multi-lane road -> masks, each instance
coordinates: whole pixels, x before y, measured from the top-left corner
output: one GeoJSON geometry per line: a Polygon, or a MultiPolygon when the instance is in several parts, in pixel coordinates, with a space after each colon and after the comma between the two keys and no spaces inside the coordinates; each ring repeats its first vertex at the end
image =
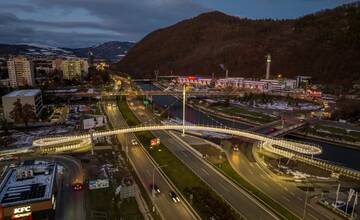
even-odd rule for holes
{"type": "MultiPolygon", "coordinates": [[[[243,143],[240,147],[246,149],[245,152],[237,151],[233,151],[230,146],[223,146],[223,148],[231,165],[238,173],[241,176],[264,193],[279,203],[283,205],[295,214],[300,218],[304,217],[311,220],[315,219],[336,219],[336,216],[328,212],[320,213],[313,205],[309,204],[306,205],[306,210],[304,213],[306,193],[298,188],[295,183],[281,180],[283,179],[271,174],[252,157],[252,143],[243,143]]],[[[190,145],[194,143],[202,145],[209,145],[209,142],[200,138],[188,135],[182,138],[181,135],[177,134],[178,137],[181,138],[190,145]]],[[[311,192],[307,195],[310,197],[311,192]]]]}
{"type": "MultiPolygon", "coordinates": [[[[152,182],[152,175],[155,168],[155,182],[161,190],[161,193],[155,197],[155,203],[159,210],[161,215],[165,219],[177,219],[181,220],[192,219],[197,219],[193,213],[190,208],[186,206],[184,202],[177,203],[175,204],[170,198],[168,194],[170,190],[174,190],[174,189],[165,178],[156,171],[156,166],[147,155],[140,143],[134,146],[132,145],[131,140],[136,138],[134,134],[126,134],[117,136],[122,145],[123,146],[128,146],[128,150],[127,154],[135,169],[140,179],[144,185],[147,190],[149,190],[149,186],[152,182]]],[[[108,103],[111,105],[105,105],[105,110],[108,117],[110,121],[114,128],[121,128],[128,127],[120,112],[118,107],[113,107],[112,103],[108,103]]]]}
{"type": "MultiPolygon", "coordinates": [[[[247,193],[222,175],[198,156],[190,151],[188,146],[184,143],[170,135],[168,132],[162,131],[154,131],[153,134],[161,139],[161,142],[177,157],[206,183],[238,212],[247,219],[277,219],[276,215],[275,215],[265,207],[253,198],[247,193]]],[[[145,111],[141,113],[135,110],[134,112],[142,122],[148,121],[153,117],[145,111]]],[[[137,106],[142,104],[133,100],[131,101],[137,106]]]]}

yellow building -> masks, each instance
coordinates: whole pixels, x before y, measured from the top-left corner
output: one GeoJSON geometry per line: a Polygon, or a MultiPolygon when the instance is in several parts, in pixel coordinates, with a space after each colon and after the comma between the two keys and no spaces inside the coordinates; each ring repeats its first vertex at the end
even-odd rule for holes
{"type": "Polygon", "coordinates": [[[80,80],[82,79],[82,77],[86,76],[88,72],[88,64],[86,59],[80,59],[76,58],[78,59],[73,59],[63,60],[61,64],[61,68],[63,73],[63,77],[64,79],[73,80],[73,79],[80,80]]]}

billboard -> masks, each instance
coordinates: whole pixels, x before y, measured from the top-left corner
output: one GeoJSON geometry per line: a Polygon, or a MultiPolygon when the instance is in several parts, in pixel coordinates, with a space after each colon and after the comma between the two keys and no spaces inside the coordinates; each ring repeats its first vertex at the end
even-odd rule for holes
{"type": "Polygon", "coordinates": [[[90,180],[89,183],[89,190],[100,189],[104,188],[108,188],[109,186],[109,180],[107,179],[99,179],[95,180],[90,180]]]}

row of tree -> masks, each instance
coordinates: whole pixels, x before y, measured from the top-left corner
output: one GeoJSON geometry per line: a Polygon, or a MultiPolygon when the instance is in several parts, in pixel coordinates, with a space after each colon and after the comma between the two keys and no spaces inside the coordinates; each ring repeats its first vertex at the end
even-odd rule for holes
{"type": "Polygon", "coordinates": [[[17,99],[17,101],[13,103],[14,107],[13,109],[10,113],[10,118],[14,120],[15,123],[23,123],[27,126],[29,122],[34,121],[36,118],[35,109],[34,111],[34,106],[29,104],[25,104],[23,105],[20,100],[21,99],[17,99]]]}

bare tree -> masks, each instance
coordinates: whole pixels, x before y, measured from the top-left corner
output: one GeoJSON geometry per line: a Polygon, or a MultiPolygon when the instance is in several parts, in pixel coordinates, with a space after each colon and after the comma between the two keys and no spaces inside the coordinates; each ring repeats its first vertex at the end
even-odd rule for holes
{"type": "Polygon", "coordinates": [[[10,118],[12,118],[13,119],[15,123],[25,123],[25,126],[27,126],[29,121],[32,121],[36,119],[35,110],[34,111],[34,106],[29,104],[22,105],[20,99],[17,99],[16,103],[15,101],[14,103],[14,107],[12,111],[10,113],[10,118]]]}
{"type": "Polygon", "coordinates": [[[22,112],[23,120],[26,126],[27,126],[29,121],[32,121],[36,119],[35,110],[34,111],[34,106],[29,104],[24,104],[22,110],[23,110],[22,112]]]}
{"type": "Polygon", "coordinates": [[[14,120],[15,123],[19,123],[23,122],[22,112],[23,107],[21,103],[20,99],[17,99],[17,101],[13,103],[14,107],[12,111],[10,113],[10,118],[14,120]]]}

